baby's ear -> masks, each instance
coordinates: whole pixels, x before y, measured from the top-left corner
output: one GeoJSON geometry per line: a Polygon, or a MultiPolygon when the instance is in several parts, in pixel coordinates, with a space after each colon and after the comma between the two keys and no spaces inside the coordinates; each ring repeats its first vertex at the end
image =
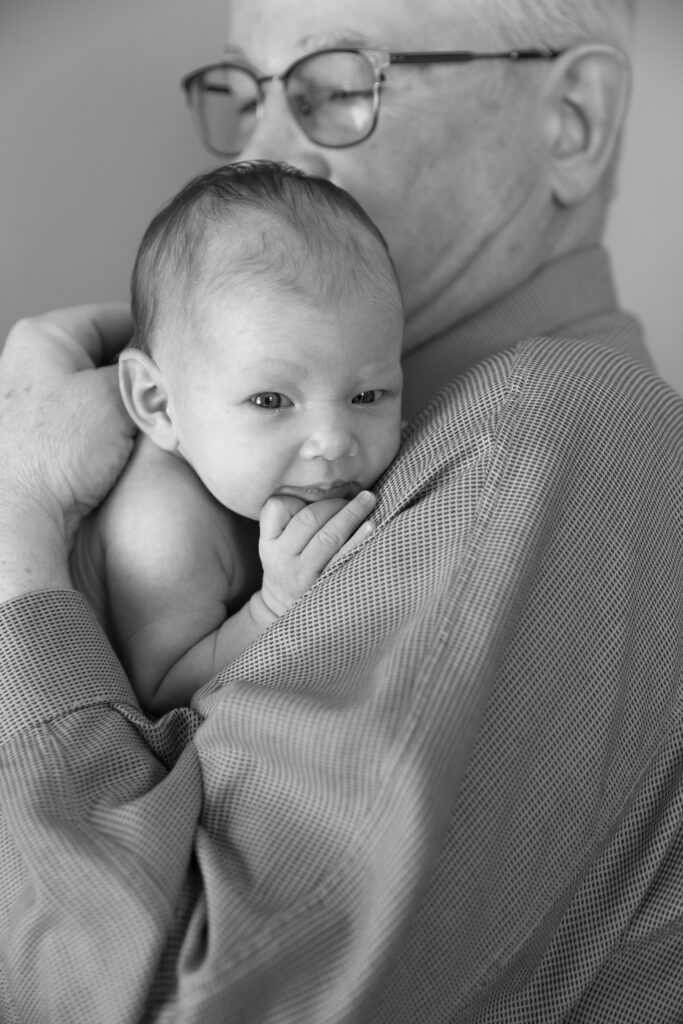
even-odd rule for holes
{"type": "Polygon", "coordinates": [[[121,353],[119,359],[119,383],[122,399],[129,414],[139,428],[143,432],[162,449],[170,451],[177,448],[178,438],[170,413],[168,392],[162,373],[152,358],[139,349],[128,348],[121,353]]]}

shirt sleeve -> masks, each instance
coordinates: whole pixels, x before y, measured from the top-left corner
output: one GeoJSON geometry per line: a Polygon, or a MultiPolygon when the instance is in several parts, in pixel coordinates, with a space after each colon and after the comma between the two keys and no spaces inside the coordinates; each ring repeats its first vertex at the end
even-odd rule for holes
{"type": "Polygon", "coordinates": [[[159,730],[139,713],[132,690],[85,600],[77,592],[36,593],[0,608],[3,694],[0,756],[1,802],[0,855],[3,883],[0,899],[4,976],[0,991],[3,1021],[129,1021],[141,1020],[150,984],[183,895],[192,877],[192,851],[201,805],[201,775],[190,743],[192,713],[174,716],[159,730]]]}

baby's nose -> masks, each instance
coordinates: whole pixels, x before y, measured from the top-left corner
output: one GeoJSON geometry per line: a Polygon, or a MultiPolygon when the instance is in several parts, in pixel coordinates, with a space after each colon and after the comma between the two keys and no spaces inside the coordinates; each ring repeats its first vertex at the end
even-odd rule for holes
{"type": "Polygon", "coordinates": [[[321,457],[327,461],[335,461],[358,454],[358,444],[352,433],[341,424],[328,423],[320,425],[306,437],[301,448],[301,454],[303,458],[309,460],[321,457]]]}

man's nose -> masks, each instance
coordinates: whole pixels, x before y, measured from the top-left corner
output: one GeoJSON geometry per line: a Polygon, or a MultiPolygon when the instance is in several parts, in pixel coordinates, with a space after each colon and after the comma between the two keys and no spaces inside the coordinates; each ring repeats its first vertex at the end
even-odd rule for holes
{"type": "Polygon", "coordinates": [[[283,85],[279,80],[264,83],[264,96],[259,114],[251,137],[246,147],[240,154],[239,160],[256,160],[261,159],[285,162],[306,172],[326,179],[331,176],[331,170],[323,151],[307,137],[296,121],[287,103],[283,85]]]}

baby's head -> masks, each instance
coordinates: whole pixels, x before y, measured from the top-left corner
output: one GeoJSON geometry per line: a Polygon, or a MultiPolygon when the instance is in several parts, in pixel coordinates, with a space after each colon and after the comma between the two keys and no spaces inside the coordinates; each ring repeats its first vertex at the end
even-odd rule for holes
{"type": "Polygon", "coordinates": [[[135,339],[121,360],[122,395],[137,424],[160,446],[188,460],[211,492],[225,505],[254,519],[271,493],[295,493],[311,501],[328,493],[349,495],[372,484],[395,454],[399,441],[403,310],[396,272],[380,232],[352,197],[332,184],[276,163],[231,164],[194,179],[154,217],[141,243],[131,282],[135,339]]]}
{"type": "Polygon", "coordinates": [[[402,303],[397,276],[382,234],[351,195],[325,179],[315,178],[282,164],[258,161],[225,165],[193,179],[157,213],[147,229],[140,244],[131,280],[131,300],[135,331],[133,345],[151,354],[163,339],[177,336],[177,327],[200,317],[213,295],[230,291],[238,298],[243,286],[281,291],[283,300],[288,293],[318,303],[342,306],[360,291],[375,291],[379,301],[402,303]]]}

